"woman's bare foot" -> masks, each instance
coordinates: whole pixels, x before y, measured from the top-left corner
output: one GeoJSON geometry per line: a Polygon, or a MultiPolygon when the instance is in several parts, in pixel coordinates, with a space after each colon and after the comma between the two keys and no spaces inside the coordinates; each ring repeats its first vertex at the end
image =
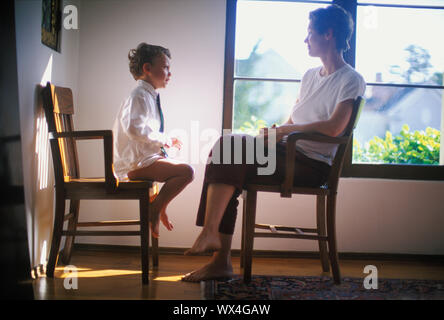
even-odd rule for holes
{"type": "Polygon", "coordinates": [[[186,275],[180,280],[188,282],[198,282],[207,280],[222,279],[227,279],[232,278],[233,274],[233,269],[231,264],[217,262],[213,259],[211,262],[199,269],[191,272],[186,275]]]}
{"type": "Polygon", "coordinates": [[[190,249],[185,252],[185,255],[190,255],[208,252],[212,252],[220,250],[221,245],[220,238],[218,233],[212,232],[204,228],[196,240],[194,244],[190,249]]]}

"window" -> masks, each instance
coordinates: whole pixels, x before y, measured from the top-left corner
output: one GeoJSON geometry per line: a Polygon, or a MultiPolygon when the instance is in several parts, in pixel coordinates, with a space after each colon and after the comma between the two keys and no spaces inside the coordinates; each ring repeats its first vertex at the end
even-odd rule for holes
{"type": "Polygon", "coordinates": [[[444,129],[444,86],[443,82],[444,66],[444,45],[440,39],[440,30],[444,30],[444,0],[408,1],[387,0],[309,1],[267,1],[233,0],[227,2],[227,27],[224,114],[223,126],[237,132],[256,134],[260,127],[283,123],[288,119],[290,111],[298,95],[301,78],[306,70],[320,64],[319,59],[309,57],[304,43],[308,22],[308,13],[316,8],[337,2],[352,14],[356,28],[350,49],[344,58],[363,75],[367,82],[366,105],[354,134],[354,144],[347,157],[342,176],[380,178],[444,180],[444,150],[440,149],[440,137],[444,129]]]}
{"type": "MultiPolygon", "coordinates": [[[[288,119],[292,106],[296,100],[300,82],[303,75],[307,69],[318,65],[318,60],[308,56],[304,40],[306,36],[308,13],[319,6],[319,3],[307,2],[241,1],[237,1],[236,16],[233,87],[234,94],[232,122],[230,128],[235,132],[241,132],[255,134],[261,126],[270,126],[274,123],[284,123],[288,119]]],[[[328,4],[332,1],[323,1],[324,4],[328,4]]]]}

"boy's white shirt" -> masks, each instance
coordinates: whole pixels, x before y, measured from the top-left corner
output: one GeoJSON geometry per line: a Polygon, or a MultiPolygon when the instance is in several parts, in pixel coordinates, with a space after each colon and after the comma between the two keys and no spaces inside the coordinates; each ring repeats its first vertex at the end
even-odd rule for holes
{"type": "MultiPolygon", "coordinates": [[[[363,96],[366,88],[366,84],[362,76],[347,64],[328,76],[320,76],[321,67],[314,68],[307,71],[304,75],[302,79],[299,98],[297,102],[294,106],[291,113],[291,119],[294,124],[306,124],[314,122],[328,120],[339,103],[349,99],[355,99],[359,96],[363,96]]],[[[317,142],[300,140],[296,143],[296,148],[310,158],[324,162],[330,165],[337,149],[337,145],[317,142]]]]}
{"type": "Polygon", "coordinates": [[[137,85],[121,106],[113,127],[114,149],[114,171],[117,178],[121,180],[127,178],[127,173],[138,168],[149,166],[157,160],[163,158],[160,148],[166,144],[171,145],[171,139],[165,134],[160,132],[160,116],[156,102],[157,92],[152,85],[143,80],[137,80],[137,85]]]}

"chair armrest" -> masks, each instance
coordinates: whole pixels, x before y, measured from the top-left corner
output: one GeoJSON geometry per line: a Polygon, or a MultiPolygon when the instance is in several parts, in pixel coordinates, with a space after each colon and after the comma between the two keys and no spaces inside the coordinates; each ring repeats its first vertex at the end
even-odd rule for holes
{"type": "Polygon", "coordinates": [[[86,131],[82,131],[60,132],[50,132],[49,135],[50,140],[51,139],[64,138],[73,138],[77,140],[98,139],[103,139],[106,137],[112,136],[112,131],[110,130],[90,130],[86,131]]]}
{"type": "Polygon", "coordinates": [[[107,192],[113,192],[117,186],[117,183],[113,173],[113,135],[111,130],[89,130],[87,131],[82,131],[60,132],[49,132],[49,139],[52,140],[62,138],[70,138],[78,140],[103,139],[104,147],[105,180],[107,192]]]}
{"type": "Polygon", "coordinates": [[[348,136],[342,137],[333,137],[329,136],[316,132],[299,132],[295,131],[290,133],[287,137],[286,142],[286,155],[285,176],[284,181],[281,186],[281,197],[291,197],[294,180],[294,174],[295,164],[294,160],[295,156],[296,148],[295,144],[297,140],[307,140],[311,141],[327,143],[336,144],[346,144],[350,138],[348,136]]]}
{"type": "Polygon", "coordinates": [[[348,136],[344,137],[333,137],[329,136],[316,132],[301,132],[295,131],[290,133],[287,137],[287,151],[290,144],[294,145],[297,140],[306,140],[335,144],[346,144],[348,141],[348,136]]]}

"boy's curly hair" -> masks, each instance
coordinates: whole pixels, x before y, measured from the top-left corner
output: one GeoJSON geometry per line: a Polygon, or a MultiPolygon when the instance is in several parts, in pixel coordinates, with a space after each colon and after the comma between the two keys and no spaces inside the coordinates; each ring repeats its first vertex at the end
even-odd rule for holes
{"type": "Polygon", "coordinates": [[[129,69],[135,80],[137,80],[143,73],[143,64],[148,63],[153,64],[154,59],[159,56],[163,53],[169,58],[171,58],[171,55],[169,49],[160,46],[147,44],[148,43],[140,43],[136,49],[131,49],[128,54],[129,64],[129,69]]]}

